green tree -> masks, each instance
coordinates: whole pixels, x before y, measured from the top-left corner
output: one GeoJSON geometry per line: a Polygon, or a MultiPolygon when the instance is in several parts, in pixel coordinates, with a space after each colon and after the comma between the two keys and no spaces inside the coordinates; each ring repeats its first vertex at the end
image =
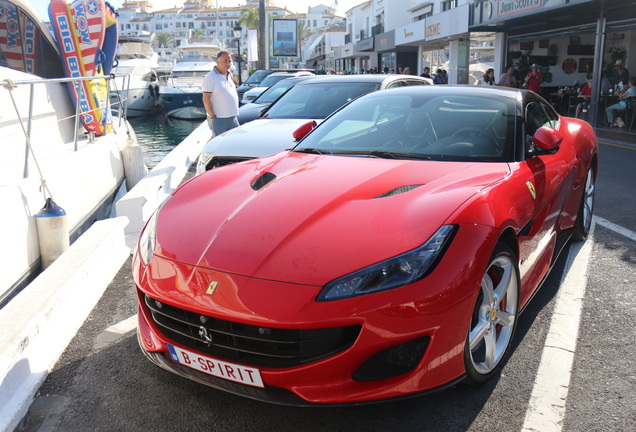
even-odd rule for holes
{"type": "Polygon", "coordinates": [[[304,45],[305,41],[312,33],[311,29],[307,23],[306,21],[298,20],[297,23],[297,30],[298,38],[300,42],[301,46],[304,45]]]}
{"type": "Polygon", "coordinates": [[[205,31],[202,29],[193,29],[191,32],[190,36],[191,40],[196,41],[201,41],[201,40],[205,34],[205,31]]]}
{"type": "Polygon", "coordinates": [[[167,33],[159,33],[155,35],[155,37],[158,47],[164,47],[164,48],[172,45],[173,41],[173,39],[171,35],[167,33]]]}
{"type": "Polygon", "coordinates": [[[240,24],[248,29],[253,30],[259,30],[259,14],[257,9],[253,7],[244,7],[240,13],[239,20],[240,24]]]}
{"type": "Polygon", "coordinates": [[[259,59],[257,69],[264,69],[265,53],[265,48],[266,38],[260,36],[265,34],[265,30],[264,25],[265,21],[264,14],[265,9],[264,0],[259,0],[259,9],[252,7],[245,7],[241,10],[239,18],[240,24],[250,30],[257,30],[258,50],[258,57],[259,59]]]}

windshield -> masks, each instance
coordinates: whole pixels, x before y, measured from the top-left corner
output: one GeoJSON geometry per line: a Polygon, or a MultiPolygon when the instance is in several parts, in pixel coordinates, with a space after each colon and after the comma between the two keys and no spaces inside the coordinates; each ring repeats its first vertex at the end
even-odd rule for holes
{"type": "Polygon", "coordinates": [[[364,94],[372,92],[379,88],[379,83],[346,83],[332,82],[314,83],[307,85],[296,85],[275,103],[271,105],[263,117],[271,119],[323,119],[346,103],[364,94]]]}
{"type": "Polygon", "coordinates": [[[254,72],[250,76],[245,82],[244,84],[249,85],[256,85],[262,82],[263,79],[272,73],[272,71],[266,70],[258,70],[254,72]]]}
{"type": "Polygon", "coordinates": [[[323,123],[293,150],[323,154],[409,159],[469,161],[511,161],[513,156],[515,108],[513,99],[480,95],[432,95],[424,89],[415,92],[406,88],[379,92],[353,102],[323,123]]]}
{"type": "Polygon", "coordinates": [[[279,75],[274,74],[267,76],[259,85],[259,87],[269,87],[276,83],[285,79],[288,78],[292,77],[294,75],[283,74],[285,75],[279,75]]]}
{"type": "Polygon", "coordinates": [[[299,81],[293,80],[283,80],[272,86],[267,89],[253,101],[254,103],[265,104],[270,104],[283,94],[287,90],[295,85],[299,81]]]}

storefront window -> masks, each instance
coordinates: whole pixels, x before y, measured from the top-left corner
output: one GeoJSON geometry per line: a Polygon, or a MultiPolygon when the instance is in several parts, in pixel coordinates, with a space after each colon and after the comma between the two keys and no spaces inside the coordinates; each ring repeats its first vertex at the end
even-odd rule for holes
{"type": "Polygon", "coordinates": [[[384,68],[388,68],[389,73],[397,73],[396,66],[396,53],[384,53],[381,57],[381,61],[380,70],[384,70],[384,68]]]}
{"type": "MultiPolygon", "coordinates": [[[[495,33],[471,33],[469,61],[469,69],[468,84],[477,84],[477,82],[485,73],[490,68],[494,68],[495,60],[495,33]]],[[[497,73],[495,78],[498,78],[497,73]]]]}
{"type": "Polygon", "coordinates": [[[422,56],[422,68],[428,66],[430,67],[432,76],[439,69],[448,71],[449,67],[449,60],[450,56],[448,47],[442,47],[444,48],[429,50],[431,51],[423,51],[422,56]]]}

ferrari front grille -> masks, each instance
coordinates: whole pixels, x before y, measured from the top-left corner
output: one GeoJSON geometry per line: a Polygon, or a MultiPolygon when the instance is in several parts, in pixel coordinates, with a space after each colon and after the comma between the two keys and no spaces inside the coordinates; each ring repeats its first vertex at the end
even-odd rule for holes
{"type": "Polygon", "coordinates": [[[208,163],[205,167],[206,171],[223,166],[248,160],[253,159],[252,157],[213,157],[208,163]]]}
{"type": "Polygon", "coordinates": [[[144,295],[144,302],[153,322],[162,334],[176,343],[220,359],[258,367],[277,368],[286,368],[304,364],[325,358],[348,348],[354,343],[361,329],[360,325],[314,329],[286,329],[249,325],[199,314],[171,306],[144,295]]]}

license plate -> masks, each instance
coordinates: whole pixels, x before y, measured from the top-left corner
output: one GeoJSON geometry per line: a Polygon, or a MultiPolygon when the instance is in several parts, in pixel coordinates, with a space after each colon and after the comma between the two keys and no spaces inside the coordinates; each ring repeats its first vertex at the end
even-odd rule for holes
{"type": "Polygon", "coordinates": [[[220,378],[252,386],[264,388],[264,385],[258,369],[230,363],[207,357],[198,354],[169,344],[167,344],[169,350],[173,361],[210,375],[220,378]]]}

